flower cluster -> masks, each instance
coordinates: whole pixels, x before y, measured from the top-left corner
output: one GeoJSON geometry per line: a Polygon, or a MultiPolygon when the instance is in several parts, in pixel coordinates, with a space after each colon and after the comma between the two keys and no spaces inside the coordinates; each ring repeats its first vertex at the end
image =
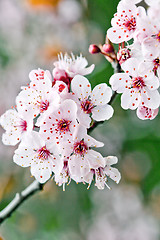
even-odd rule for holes
{"type": "Polygon", "coordinates": [[[148,5],[147,11],[143,7],[135,5],[141,2],[141,0],[121,0],[117,7],[117,11],[111,21],[112,27],[108,29],[107,34],[106,43],[96,51],[96,45],[92,45],[92,50],[90,46],[90,53],[96,53],[100,52],[111,62],[118,62],[120,65],[123,72],[119,73],[116,73],[111,77],[109,82],[113,90],[122,94],[121,99],[121,105],[123,109],[129,109],[133,110],[137,109],[137,115],[141,120],[150,119],[154,119],[158,114],[160,102],[160,97],[158,89],[159,88],[160,72],[160,26],[159,19],[160,21],[159,13],[160,1],[145,0],[148,5]],[[117,55],[114,49],[112,43],[119,44],[119,49],[117,55]]]}
{"type": "Polygon", "coordinates": [[[160,1],[155,1],[145,0],[149,7],[147,11],[141,6],[138,7],[135,5],[141,1],[121,0],[117,8],[117,12],[111,22],[112,26],[107,32],[107,36],[112,43],[119,43],[119,51],[117,55],[118,60],[124,73],[118,73],[113,75],[109,80],[113,90],[117,91],[117,93],[122,93],[121,100],[121,105],[123,109],[130,109],[132,110],[137,109],[137,116],[141,119],[154,119],[158,113],[160,102],[160,96],[158,91],[160,74],[160,34],[159,13],[157,16],[157,9],[159,9],[160,1]],[[125,47],[125,42],[133,38],[133,43],[125,47]]]}
{"type": "Polygon", "coordinates": [[[87,75],[93,71],[94,65],[87,67],[88,63],[86,59],[80,55],[77,59],[73,54],[71,56],[60,54],[59,59],[54,65],[53,74],[42,69],[32,70],[29,75],[30,82],[27,87],[23,86],[21,91],[16,98],[16,107],[5,112],[0,119],[0,123],[6,131],[2,137],[3,143],[7,145],[14,145],[20,143],[14,154],[13,159],[15,163],[23,167],[30,167],[31,173],[40,183],[44,183],[53,176],[56,183],[60,186],[70,182],[72,178],[76,182],[88,183],[90,186],[95,175],[95,185],[102,190],[107,183],[107,177],[109,177],[118,183],[120,179],[120,174],[117,169],[110,166],[117,163],[117,158],[113,156],[104,157],[98,152],[91,148],[101,147],[105,144],[96,140],[87,134],[87,130],[93,125],[95,121],[102,121],[110,119],[113,114],[113,108],[108,104],[112,95],[112,90],[104,83],[97,85],[92,91],[90,82],[82,75],[87,75]]]}

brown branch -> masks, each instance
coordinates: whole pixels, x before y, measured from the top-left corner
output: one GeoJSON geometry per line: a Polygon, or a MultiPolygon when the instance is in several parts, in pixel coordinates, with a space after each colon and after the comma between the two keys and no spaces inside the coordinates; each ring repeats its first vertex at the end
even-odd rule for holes
{"type": "Polygon", "coordinates": [[[40,184],[36,179],[34,182],[29,185],[26,189],[19,193],[16,193],[15,197],[14,198],[0,213],[0,225],[3,222],[12,215],[17,208],[27,199],[33,195],[37,192],[43,190],[43,188],[44,184],[40,184]]]}

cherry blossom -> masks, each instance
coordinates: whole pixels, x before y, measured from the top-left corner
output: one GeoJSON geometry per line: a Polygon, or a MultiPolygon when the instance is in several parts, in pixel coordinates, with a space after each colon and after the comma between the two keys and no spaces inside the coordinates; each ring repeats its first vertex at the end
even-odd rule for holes
{"type": "Polygon", "coordinates": [[[88,128],[89,128],[91,121],[90,115],[94,120],[99,121],[107,120],[111,118],[113,114],[113,109],[110,105],[106,104],[110,101],[112,94],[112,90],[104,83],[97,85],[91,92],[91,86],[87,78],[86,78],[82,76],[78,75],[73,78],[73,79],[71,83],[71,88],[74,95],[74,99],[76,102],[78,106],[78,121],[83,125],[88,128]]]}
{"type": "Polygon", "coordinates": [[[114,18],[111,20],[111,24],[112,26],[107,32],[107,36],[110,40],[111,42],[116,43],[120,43],[124,41],[128,41],[132,38],[133,38],[137,28],[137,18],[140,16],[144,16],[145,14],[145,9],[141,7],[136,7],[133,2],[121,1],[120,1],[117,8],[117,12],[118,13],[114,14],[114,18]]]}
{"type": "Polygon", "coordinates": [[[122,93],[121,100],[121,104],[122,108],[127,109],[131,108],[130,109],[134,110],[135,109],[141,105],[143,106],[143,105],[148,108],[155,109],[159,107],[159,101],[160,99],[158,90],[157,90],[159,86],[159,82],[158,78],[154,75],[154,73],[149,70],[147,70],[146,63],[143,63],[139,64],[137,59],[131,58],[130,57],[123,65],[123,69],[126,73],[118,73],[113,75],[110,79],[110,83],[112,87],[113,90],[117,91],[117,93],[122,93]]]}
{"type": "Polygon", "coordinates": [[[44,139],[50,141],[55,141],[58,145],[60,141],[67,141],[69,144],[77,125],[76,117],[77,119],[77,107],[76,103],[72,100],[70,99],[68,99],[66,100],[60,104],[59,108],[58,108],[49,114],[48,115],[40,126],[40,133],[43,138],[44,139]]]}
{"type": "Polygon", "coordinates": [[[76,130],[73,135],[73,138],[71,144],[66,147],[68,148],[65,148],[65,144],[63,145],[64,151],[62,154],[64,159],[68,159],[68,166],[70,174],[73,180],[77,182],[83,182],[85,175],[87,175],[91,168],[95,169],[99,167],[104,167],[105,163],[105,161],[101,154],[90,148],[93,147],[102,147],[104,144],[87,135],[87,129],[82,126],[78,126],[76,130]]]}
{"type": "Polygon", "coordinates": [[[70,175],[68,165],[68,161],[64,161],[63,166],[62,164],[62,168],[59,168],[58,171],[55,172],[54,179],[57,185],[59,186],[63,186],[63,191],[65,191],[65,184],[69,185],[68,184],[70,183],[71,179],[71,177],[69,182],[69,179],[70,175]]]}
{"type": "Polygon", "coordinates": [[[23,167],[30,167],[31,173],[40,183],[44,183],[45,182],[51,177],[52,173],[52,172],[57,171],[61,167],[63,163],[60,158],[59,156],[59,152],[57,146],[55,147],[53,142],[46,142],[40,137],[39,133],[35,132],[31,132],[28,136],[25,137],[19,146],[15,151],[15,153],[13,157],[13,161],[17,164],[23,167]]]}
{"type": "Polygon", "coordinates": [[[37,125],[41,124],[40,123],[46,115],[58,106],[60,99],[59,95],[58,94],[53,88],[49,87],[50,88],[41,88],[41,94],[40,92],[36,90],[31,88],[27,88],[25,89],[20,92],[16,99],[17,108],[19,112],[23,114],[26,113],[32,118],[34,118],[40,114],[41,114],[41,116],[38,120],[37,125]]]}
{"type": "Polygon", "coordinates": [[[0,125],[3,127],[6,132],[2,135],[2,142],[6,145],[15,145],[19,142],[20,142],[22,138],[27,134],[25,133],[31,132],[31,131],[33,128],[33,120],[28,117],[27,119],[26,115],[22,115],[19,113],[14,109],[9,109],[11,110],[7,110],[0,118],[0,125]]]}
{"type": "Polygon", "coordinates": [[[58,61],[56,62],[54,62],[54,66],[59,69],[63,70],[67,73],[69,77],[73,78],[74,76],[78,74],[81,75],[87,75],[91,73],[94,69],[94,64],[93,64],[89,67],[87,67],[88,63],[88,62],[85,57],[83,57],[80,53],[80,56],[75,57],[72,52],[70,57],[68,54],[63,55],[65,56],[63,58],[62,52],[59,56],[58,54],[58,61]]]}
{"type": "Polygon", "coordinates": [[[89,187],[91,184],[93,179],[94,173],[95,175],[95,186],[97,186],[97,188],[102,190],[106,185],[110,190],[110,188],[107,183],[107,177],[109,177],[113,180],[118,184],[121,178],[120,172],[115,168],[111,167],[111,165],[116,164],[118,161],[117,157],[111,156],[109,156],[104,158],[105,160],[105,166],[104,168],[100,167],[97,169],[91,169],[87,176],[85,176],[85,181],[89,183],[89,187]]]}
{"type": "Polygon", "coordinates": [[[88,62],[85,57],[82,56],[82,55],[75,57],[72,52],[70,57],[67,53],[63,56],[61,52],[58,56],[58,61],[54,62],[55,69],[54,67],[53,72],[54,82],[58,81],[62,81],[66,83],[69,89],[72,78],[78,74],[81,75],[87,75],[91,73],[94,69],[94,64],[93,64],[89,67],[87,67],[88,63],[88,62]]]}

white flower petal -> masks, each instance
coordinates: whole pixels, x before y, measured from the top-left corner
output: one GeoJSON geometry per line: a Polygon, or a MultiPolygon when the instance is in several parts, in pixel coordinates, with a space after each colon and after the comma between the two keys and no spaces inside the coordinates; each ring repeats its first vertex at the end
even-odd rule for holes
{"type": "Polygon", "coordinates": [[[113,110],[112,106],[111,106],[107,104],[102,106],[98,106],[94,108],[93,107],[92,114],[92,118],[97,121],[102,121],[110,119],[113,115],[114,110],[113,110]]]}
{"type": "Polygon", "coordinates": [[[91,96],[92,103],[95,105],[104,105],[110,101],[112,95],[112,91],[110,87],[106,86],[108,85],[104,83],[100,84],[98,84],[93,90],[91,96]]]}
{"type": "Polygon", "coordinates": [[[72,91],[80,100],[84,100],[84,99],[86,100],[91,93],[91,86],[87,78],[84,77],[80,75],[76,75],[72,80],[71,83],[71,87],[72,91]]]}

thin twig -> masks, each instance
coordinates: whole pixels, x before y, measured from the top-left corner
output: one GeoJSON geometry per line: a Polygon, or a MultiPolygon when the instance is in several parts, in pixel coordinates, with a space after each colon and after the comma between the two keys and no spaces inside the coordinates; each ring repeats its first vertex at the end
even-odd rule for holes
{"type": "Polygon", "coordinates": [[[26,189],[19,193],[16,193],[15,197],[14,198],[0,213],[0,223],[1,225],[3,221],[11,216],[14,211],[27,199],[33,195],[37,192],[43,190],[43,188],[44,184],[40,184],[36,179],[34,182],[29,185],[26,189]]]}

